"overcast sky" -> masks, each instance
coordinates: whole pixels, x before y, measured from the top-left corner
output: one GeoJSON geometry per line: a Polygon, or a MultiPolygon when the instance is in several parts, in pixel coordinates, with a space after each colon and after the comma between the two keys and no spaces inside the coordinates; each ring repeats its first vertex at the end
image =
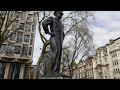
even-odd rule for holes
{"type": "MultiPolygon", "coordinates": [[[[94,35],[94,43],[95,43],[97,47],[102,46],[103,46],[108,43],[109,43],[109,39],[115,39],[119,37],[120,37],[120,11],[97,11],[95,14],[95,18],[96,20],[92,26],[91,30],[93,31],[94,35]]],[[[36,30],[35,44],[34,47],[33,62],[34,66],[36,64],[38,59],[40,55],[41,49],[40,51],[40,47],[42,47],[42,43],[40,39],[38,30],[36,30]]],[[[46,37],[49,35],[45,35],[46,37]]]]}

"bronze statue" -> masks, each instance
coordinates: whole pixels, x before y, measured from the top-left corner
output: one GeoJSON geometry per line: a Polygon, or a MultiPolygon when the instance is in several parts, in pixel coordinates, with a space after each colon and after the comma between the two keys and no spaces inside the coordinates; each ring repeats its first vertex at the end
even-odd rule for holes
{"type": "Polygon", "coordinates": [[[54,75],[59,75],[60,64],[61,58],[62,49],[62,45],[64,37],[63,24],[62,26],[61,19],[63,15],[63,12],[61,11],[54,11],[54,16],[56,17],[49,17],[42,22],[43,30],[44,28],[45,33],[50,35],[50,42],[51,56],[51,74],[54,75]],[[48,25],[50,26],[50,30],[49,31],[48,25]]]}

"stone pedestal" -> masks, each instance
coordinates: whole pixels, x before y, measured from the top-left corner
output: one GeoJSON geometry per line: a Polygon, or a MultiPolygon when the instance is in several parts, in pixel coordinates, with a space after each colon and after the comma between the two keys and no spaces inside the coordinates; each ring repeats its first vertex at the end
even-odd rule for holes
{"type": "Polygon", "coordinates": [[[42,76],[38,79],[73,79],[68,76],[63,75],[61,76],[56,76],[51,75],[47,76],[42,76]]]}

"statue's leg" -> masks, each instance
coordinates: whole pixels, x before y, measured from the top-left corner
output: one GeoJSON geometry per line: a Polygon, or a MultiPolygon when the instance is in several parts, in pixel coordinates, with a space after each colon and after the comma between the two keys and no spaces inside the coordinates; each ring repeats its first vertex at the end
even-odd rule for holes
{"type": "Polygon", "coordinates": [[[58,59],[57,64],[56,72],[57,70],[59,73],[60,67],[61,57],[62,51],[62,47],[60,45],[59,50],[58,57],[57,61],[58,59]]]}
{"type": "Polygon", "coordinates": [[[55,72],[56,68],[56,61],[58,54],[57,46],[54,39],[52,37],[51,40],[50,44],[51,52],[51,74],[55,72]]]}

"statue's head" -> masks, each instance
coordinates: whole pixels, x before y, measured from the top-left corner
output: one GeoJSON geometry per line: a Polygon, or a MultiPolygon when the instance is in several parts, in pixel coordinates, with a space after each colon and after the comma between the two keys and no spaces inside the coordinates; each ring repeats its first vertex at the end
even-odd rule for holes
{"type": "Polygon", "coordinates": [[[59,19],[61,19],[63,15],[63,11],[54,11],[54,16],[58,18],[59,19]]]}

